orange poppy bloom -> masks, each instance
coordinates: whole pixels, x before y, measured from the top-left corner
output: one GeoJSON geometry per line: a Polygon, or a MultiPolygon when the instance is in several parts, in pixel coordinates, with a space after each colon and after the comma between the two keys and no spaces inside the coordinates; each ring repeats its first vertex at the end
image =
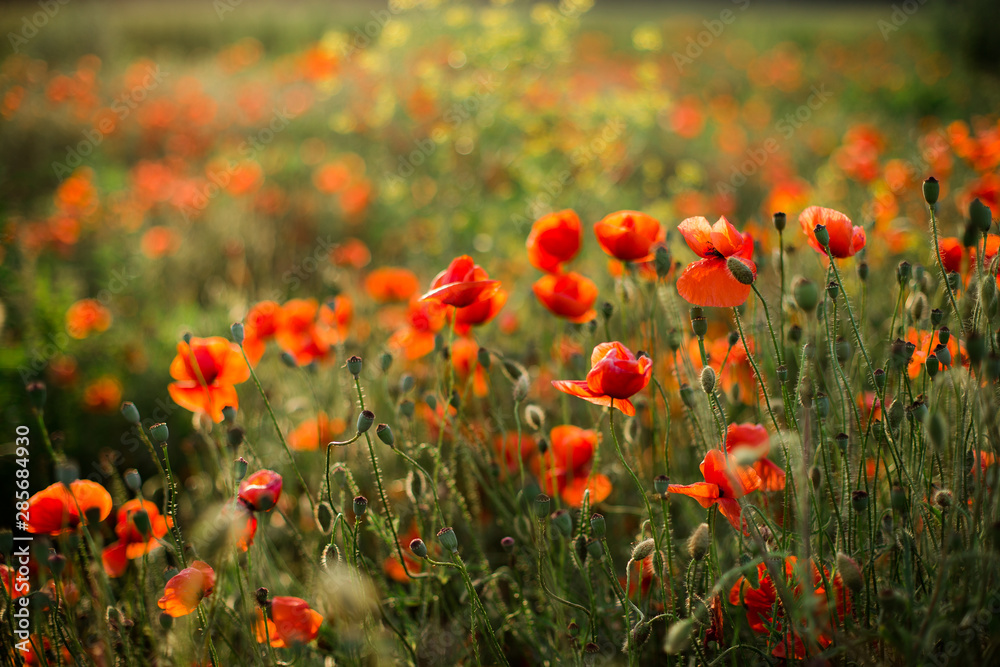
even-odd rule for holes
{"type": "Polygon", "coordinates": [[[245,336],[243,343],[243,349],[252,365],[255,367],[265,352],[267,342],[273,338],[277,332],[282,307],[274,301],[263,301],[254,305],[247,314],[244,328],[245,336]]]}
{"type": "Polygon", "coordinates": [[[592,459],[599,440],[597,432],[572,425],[562,425],[553,428],[549,433],[550,447],[543,456],[533,459],[531,468],[539,478],[544,477],[544,489],[551,494],[559,494],[568,505],[576,507],[581,505],[585,491],[590,490],[590,503],[599,503],[608,498],[612,490],[612,484],[604,474],[592,474],[592,459]]]}
{"type": "Polygon", "coordinates": [[[506,303],[508,296],[507,292],[501,288],[496,291],[492,296],[466,307],[455,309],[454,314],[456,331],[461,334],[467,333],[471,327],[487,323],[497,315],[506,303]]]}
{"type": "Polygon", "coordinates": [[[758,459],[751,465],[761,480],[761,490],[766,491],[779,491],[785,489],[785,471],[767,458],[770,447],[770,437],[765,427],[761,425],[749,423],[738,424],[734,423],[728,426],[726,444],[727,452],[733,454],[742,449],[748,450],[758,459]]]}
{"type": "Polygon", "coordinates": [[[646,387],[651,377],[652,369],[652,360],[646,356],[637,359],[631,351],[618,341],[598,344],[592,352],[592,367],[585,381],[556,380],[551,383],[559,390],[598,405],[610,406],[618,409],[628,416],[634,416],[635,409],[629,398],[646,387]]]}
{"type": "Polygon", "coordinates": [[[408,269],[392,267],[383,267],[373,271],[365,278],[365,288],[368,294],[376,301],[380,303],[391,302],[405,302],[415,295],[420,286],[417,276],[408,269]]]}
{"type": "Polygon", "coordinates": [[[840,258],[852,257],[865,246],[866,238],[864,229],[859,226],[854,226],[851,220],[844,214],[832,209],[812,206],[805,209],[799,216],[800,226],[809,244],[813,249],[821,254],[826,254],[825,250],[816,239],[815,232],[815,226],[823,224],[829,234],[829,250],[833,257],[840,258]]]}
{"type": "Polygon", "coordinates": [[[720,511],[736,529],[740,529],[741,508],[738,499],[761,487],[761,480],[753,468],[737,465],[732,455],[725,455],[717,449],[711,449],[699,466],[705,481],[687,485],[669,484],[668,492],[686,495],[695,499],[706,509],[717,503],[720,511]]]}
{"type": "Polygon", "coordinates": [[[490,280],[486,271],[474,263],[471,257],[464,255],[453,260],[445,270],[438,274],[432,282],[430,291],[423,295],[420,300],[432,300],[458,308],[464,308],[490,298],[500,289],[500,281],[490,280]]]}
{"type": "Polygon", "coordinates": [[[479,346],[473,339],[463,337],[455,340],[450,350],[451,361],[458,377],[463,383],[472,375],[474,395],[478,397],[484,397],[488,395],[488,386],[486,374],[482,366],[478,362],[479,346]]]}
{"type": "Polygon", "coordinates": [[[93,381],[85,387],[83,397],[84,406],[91,412],[113,412],[121,405],[122,393],[121,383],[115,378],[108,376],[104,376],[93,381]]]}
{"type": "Polygon", "coordinates": [[[944,237],[939,240],[940,257],[946,273],[960,273],[961,271],[963,256],[963,247],[959,239],[954,237],[944,237]]]}
{"type": "MultiPolygon", "coordinates": [[[[411,573],[421,573],[423,566],[423,561],[415,557],[409,547],[411,540],[421,537],[419,531],[414,522],[405,533],[400,532],[398,537],[406,568],[400,562],[397,554],[394,549],[391,555],[383,561],[383,570],[388,577],[399,583],[409,583],[412,579],[406,574],[407,569],[411,573]]],[[[435,545],[427,544],[428,548],[433,553],[435,545]]]]}
{"type": "Polygon", "coordinates": [[[579,251],[582,243],[582,226],[579,218],[573,210],[568,209],[543,216],[534,223],[526,243],[530,263],[537,268],[548,273],[560,273],[562,269],[561,265],[573,259],[579,251]]]}
{"type": "MultiPolygon", "coordinates": [[[[906,341],[914,344],[915,348],[908,363],[907,372],[911,379],[918,377],[925,367],[926,360],[929,353],[934,353],[940,343],[939,330],[934,330],[933,332],[919,331],[911,326],[907,332],[906,341]]],[[[937,355],[941,368],[950,368],[958,356],[959,346],[955,336],[949,336],[947,347],[951,355],[951,363],[944,364],[941,355],[937,355]]]]}
{"type": "Polygon", "coordinates": [[[328,358],[331,346],[345,339],[348,326],[353,316],[353,305],[346,296],[339,296],[331,301],[320,306],[315,299],[295,299],[285,303],[281,310],[275,337],[280,347],[291,355],[299,365],[307,365],[311,362],[328,358]]]}
{"type": "Polygon", "coordinates": [[[494,438],[494,448],[499,460],[499,475],[501,481],[508,479],[510,476],[517,475],[520,469],[518,458],[524,463],[529,462],[536,451],[537,444],[535,438],[528,434],[522,433],[519,447],[517,433],[513,431],[508,431],[505,438],[498,433],[494,438]]]}
{"type": "Polygon", "coordinates": [[[371,253],[367,246],[361,241],[355,238],[349,238],[342,243],[335,246],[331,251],[331,257],[335,264],[338,266],[360,269],[367,265],[371,260],[371,253]]]}
{"type": "Polygon", "coordinates": [[[346,429],[346,422],[339,418],[330,419],[325,412],[320,412],[316,417],[304,420],[288,437],[287,442],[290,448],[297,451],[311,451],[325,447],[327,443],[333,440],[346,429]]]}
{"type": "Polygon", "coordinates": [[[589,502],[593,504],[600,503],[607,499],[611,494],[613,487],[609,478],[602,474],[598,473],[591,475],[587,475],[575,477],[567,482],[560,493],[563,502],[572,507],[580,507],[583,502],[584,493],[589,491],[589,502]]]}
{"type": "Polygon", "coordinates": [[[444,327],[447,307],[436,301],[412,301],[407,315],[408,323],[393,333],[388,342],[389,347],[403,352],[406,359],[415,360],[427,355],[434,350],[436,333],[444,327]]]}
{"type": "Polygon", "coordinates": [[[199,338],[193,336],[189,342],[178,342],[177,353],[170,366],[170,374],[176,381],[169,385],[168,390],[175,403],[193,412],[206,412],[215,423],[223,420],[222,409],[227,406],[238,408],[238,396],[234,385],[246,381],[251,374],[238,345],[220,337],[199,338]]]}
{"type": "Polygon", "coordinates": [[[215,572],[207,563],[198,560],[191,563],[191,566],[182,570],[168,581],[165,587],[164,594],[158,601],[158,607],[171,617],[181,617],[192,613],[197,607],[201,600],[211,594],[215,584],[215,572]]]}
{"type": "Polygon", "coordinates": [[[997,461],[997,456],[990,452],[980,450],[973,454],[973,466],[970,472],[974,477],[978,477],[981,473],[985,474],[989,467],[995,465],[997,461]]]}
{"type": "Polygon", "coordinates": [[[85,524],[103,521],[111,513],[112,501],[110,494],[98,483],[88,480],[75,480],[68,487],[59,481],[33,495],[28,501],[28,532],[58,535],[76,528],[81,522],[85,524]]]}
{"type": "Polygon", "coordinates": [[[534,283],[533,290],[539,301],[553,314],[576,323],[591,321],[596,315],[593,305],[598,295],[597,286],[589,279],[575,272],[544,276],[534,283]]]}
{"type": "Polygon", "coordinates": [[[687,301],[695,305],[713,307],[733,307],[743,304],[750,294],[751,286],[738,281],[728,267],[728,257],[735,257],[749,268],[756,277],[756,266],[752,260],[753,250],[753,240],[749,234],[742,234],[723,216],[712,226],[705,217],[686,218],[677,228],[690,248],[702,259],[688,265],[676,283],[678,294],[687,301]]]}
{"type": "Polygon", "coordinates": [[[306,601],[296,597],[275,596],[270,602],[269,617],[265,619],[262,611],[258,609],[258,616],[255,632],[258,643],[266,643],[269,637],[271,647],[279,648],[309,643],[317,637],[323,618],[319,613],[311,609],[306,601]]]}
{"type": "Polygon", "coordinates": [[[174,254],[180,245],[181,239],[177,232],[169,227],[159,226],[152,226],[143,235],[140,242],[141,249],[146,256],[151,259],[156,259],[163,256],[174,254]]]}
{"type": "Polygon", "coordinates": [[[240,483],[238,497],[248,508],[256,512],[267,512],[276,505],[280,497],[282,489],[282,476],[272,470],[262,469],[253,473],[240,483]]]}
{"type": "Polygon", "coordinates": [[[120,506],[117,513],[117,523],[115,531],[119,539],[102,550],[102,563],[107,574],[111,577],[120,577],[126,571],[129,559],[136,559],[161,546],[158,540],[166,535],[168,528],[172,523],[171,517],[163,517],[154,503],[144,500],[132,499],[120,506]],[[148,535],[144,535],[135,524],[135,514],[143,510],[147,515],[151,531],[148,535]]]}
{"type": "Polygon", "coordinates": [[[65,321],[67,333],[75,339],[84,339],[94,332],[103,332],[111,326],[112,316],[109,310],[96,299],[83,299],[72,304],[66,313],[65,321]]]}
{"type": "Polygon", "coordinates": [[[648,215],[635,211],[624,210],[610,214],[595,225],[595,234],[602,249],[609,255],[621,261],[650,261],[653,246],[664,238],[665,232],[658,221],[648,215]]]}

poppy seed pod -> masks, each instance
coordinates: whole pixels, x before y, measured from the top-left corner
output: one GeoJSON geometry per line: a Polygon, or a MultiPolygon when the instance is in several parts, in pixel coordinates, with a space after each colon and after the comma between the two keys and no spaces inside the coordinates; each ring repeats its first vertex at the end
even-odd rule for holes
{"type": "Polygon", "coordinates": [[[937,356],[932,353],[925,359],[925,369],[928,376],[932,379],[934,379],[940,368],[940,364],[937,356]]]}
{"type": "Polygon", "coordinates": [[[480,347],[477,352],[477,361],[480,366],[484,369],[489,370],[491,365],[491,356],[488,348],[480,347]]]}
{"type": "Polygon", "coordinates": [[[602,544],[599,539],[592,539],[587,542],[586,549],[589,557],[599,560],[603,558],[604,553],[602,544]]]}
{"type": "Polygon", "coordinates": [[[458,551],[458,539],[452,527],[444,527],[437,532],[437,538],[443,547],[450,552],[454,553],[458,551]]]}
{"type": "Polygon", "coordinates": [[[358,433],[364,433],[368,431],[374,423],[375,416],[373,412],[369,410],[363,410],[358,416],[356,428],[358,433]]]}
{"type": "Polygon", "coordinates": [[[690,309],[690,315],[692,330],[697,337],[702,338],[707,334],[707,321],[704,315],[704,310],[700,307],[697,306],[690,309]]]}
{"type": "Polygon", "coordinates": [[[410,551],[420,558],[426,558],[428,555],[428,550],[424,541],[418,537],[410,541],[409,545],[410,551]]]}
{"type": "Polygon", "coordinates": [[[245,339],[245,330],[242,322],[236,322],[231,325],[231,334],[233,341],[239,345],[242,345],[245,339]]]}
{"type": "Polygon", "coordinates": [[[294,368],[298,368],[298,363],[293,355],[285,350],[280,356],[281,361],[283,362],[286,367],[294,369],[294,368]]]}
{"type": "Polygon", "coordinates": [[[740,283],[744,285],[751,285],[756,280],[755,272],[749,267],[745,261],[731,255],[727,260],[727,268],[734,278],[740,283]]]}
{"type": "Polygon", "coordinates": [[[394,436],[392,430],[388,425],[383,423],[378,425],[376,428],[376,434],[383,443],[391,447],[394,447],[394,436]]]}
{"type": "Polygon", "coordinates": [[[414,376],[410,374],[404,374],[400,379],[400,391],[405,394],[412,390],[416,383],[414,376]]]}
{"type": "Polygon", "coordinates": [[[130,518],[138,533],[145,538],[148,538],[152,533],[152,524],[148,513],[144,510],[139,510],[131,513],[130,518]]]}
{"type": "Polygon", "coordinates": [[[940,326],[941,323],[944,319],[944,312],[937,308],[932,309],[930,314],[932,327],[936,328],[940,326]]]}
{"type": "Polygon", "coordinates": [[[121,405],[120,411],[126,421],[134,425],[138,425],[141,420],[140,414],[136,406],[131,402],[126,402],[121,405]]]}
{"type": "Polygon", "coordinates": [[[606,524],[605,517],[599,513],[594,513],[590,519],[590,523],[593,535],[598,539],[603,539],[606,535],[606,524]]]}
{"type": "Polygon", "coordinates": [[[266,609],[269,604],[269,593],[268,589],[264,587],[259,587],[255,592],[255,598],[256,602],[261,609],[266,609]]]}
{"type": "Polygon", "coordinates": [[[235,421],[237,413],[236,409],[232,406],[226,406],[222,408],[222,413],[224,421],[231,424],[235,421]]]}
{"type": "Polygon", "coordinates": [[[701,387],[706,394],[712,394],[714,390],[716,382],[716,374],[714,370],[711,366],[705,366],[702,370],[700,378],[701,387]]]}
{"type": "Polygon", "coordinates": [[[346,364],[349,371],[355,378],[358,378],[363,369],[363,361],[361,357],[354,355],[348,359],[346,364]]]}
{"type": "Polygon", "coordinates": [[[551,500],[549,496],[545,494],[538,494],[535,499],[534,504],[534,511],[536,518],[542,520],[549,515],[551,500]]]}
{"type": "Polygon", "coordinates": [[[393,355],[388,352],[384,352],[380,357],[380,367],[383,373],[387,372],[391,366],[393,362],[393,355]]]}
{"type": "Polygon", "coordinates": [[[670,255],[668,249],[664,246],[657,246],[654,256],[654,267],[658,278],[663,278],[667,276],[671,267],[670,255]]]}
{"type": "Polygon", "coordinates": [[[784,365],[780,365],[776,370],[776,372],[779,382],[784,383],[788,380],[788,368],[784,365]]]}
{"type": "Polygon", "coordinates": [[[551,515],[550,520],[557,530],[563,537],[567,538],[571,536],[573,527],[572,518],[568,511],[564,509],[559,509],[551,515]]]}
{"type": "Polygon", "coordinates": [[[885,371],[881,368],[875,370],[873,374],[875,386],[877,390],[881,391],[885,386],[885,371]]]}
{"type": "Polygon", "coordinates": [[[665,475],[659,475],[654,478],[654,489],[657,494],[662,495],[666,494],[669,486],[669,478],[665,475]]]}
{"type": "Polygon", "coordinates": [[[601,309],[601,313],[605,320],[610,320],[613,315],[614,311],[614,305],[607,301],[602,304],[601,309]]]}
{"type": "Polygon", "coordinates": [[[981,233],[986,234],[989,230],[992,224],[992,218],[990,208],[984,204],[977,198],[971,202],[969,209],[969,217],[970,221],[981,233]]]}
{"type": "Polygon", "coordinates": [[[838,337],[835,348],[837,360],[842,364],[847,363],[851,358],[853,350],[849,341],[842,337],[838,337]]]}
{"type": "Polygon", "coordinates": [[[813,311],[816,307],[819,301],[819,292],[816,284],[809,280],[799,277],[793,283],[792,289],[794,298],[797,306],[803,311],[808,313],[813,311]]]}
{"type": "Polygon", "coordinates": [[[924,425],[930,442],[935,451],[941,451],[947,443],[948,437],[948,426],[944,418],[940,413],[928,411],[924,418],[924,425]]]}
{"type": "Polygon", "coordinates": [[[830,235],[825,225],[817,224],[813,229],[815,239],[820,246],[825,248],[829,245],[830,239],[830,235]]]}
{"type": "Polygon", "coordinates": [[[403,400],[399,405],[399,413],[405,418],[411,418],[414,414],[415,408],[415,404],[410,400],[403,400]]]}
{"type": "Polygon", "coordinates": [[[142,483],[141,477],[136,469],[128,469],[123,475],[126,486],[133,492],[138,492],[141,487],[142,483]]]}
{"type": "Polygon", "coordinates": [[[49,568],[55,577],[59,577],[65,568],[66,562],[66,558],[60,554],[57,553],[53,550],[51,550],[47,560],[49,568]]]}
{"type": "Polygon", "coordinates": [[[244,430],[239,427],[235,426],[227,430],[227,441],[231,446],[236,447],[243,443],[245,434],[244,430]]]}
{"type": "Polygon", "coordinates": [[[359,518],[363,517],[366,513],[368,505],[368,500],[363,496],[356,496],[353,501],[353,510],[356,517],[359,518]]]}
{"type": "Polygon", "coordinates": [[[902,285],[908,282],[912,276],[912,266],[909,262],[904,260],[897,265],[897,280],[900,285],[902,285]]]}
{"type": "Polygon", "coordinates": [[[780,233],[785,229],[787,222],[787,215],[783,212],[775,212],[772,219],[775,229],[780,233]]]}
{"type": "Polygon", "coordinates": [[[150,427],[150,434],[155,441],[160,444],[166,443],[169,437],[169,429],[165,423],[157,423],[150,427]]]}
{"type": "Polygon", "coordinates": [[[501,545],[504,550],[507,554],[512,554],[516,545],[516,542],[514,538],[509,536],[505,536],[505,537],[501,539],[501,545]]]}
{"type": "Polygon", "coordinates": [[[932,206],[936,204],[938,200],[940,192],[940,185],[938,181],[935,177],[931,176],[924,181],[922,187],[923,196],[927,204],[932,206]]]}
{"type": "Polygon", "coordinates": [[[857,272],[859,279],[863,282],[867,281],[870,272],[870,268],[867,262],[862,261],[857,264],[857,272]]]}
{"type": "Polygon", "coordinates": [[[248,463],[246,459],[241,456],[234,461],[234,479],[237,484],[243,480],[246,475],[248,467],[248,463]]]}

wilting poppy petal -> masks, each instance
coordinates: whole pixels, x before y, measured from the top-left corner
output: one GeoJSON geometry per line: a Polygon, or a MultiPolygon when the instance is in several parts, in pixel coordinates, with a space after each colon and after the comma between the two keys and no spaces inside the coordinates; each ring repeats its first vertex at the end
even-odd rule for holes
{"type": "Polygon", "coordinates": [[[171,617],[180,617],[189,614],[194,611],[202,599],[211,594],[215,584],[215,572],[208,564],[201,561],[194,561],[191,566],[182,570],[168,581],[165,587],[164,596],[158,600],[158,607],[171,617]]]}

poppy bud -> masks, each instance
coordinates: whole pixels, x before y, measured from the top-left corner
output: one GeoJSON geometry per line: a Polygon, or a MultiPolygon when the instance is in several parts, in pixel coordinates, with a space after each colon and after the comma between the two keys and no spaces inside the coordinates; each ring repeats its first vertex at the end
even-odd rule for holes
{"type": "Polygon", "coordinates": [[[857,266],[857,272],[859,279],[863,282],[867,281],[870,271],[869,264],[865,261],[860,261],[857,266]]]}
{"type": "Polygon", "coordinates": [[[438,531],[437,534],[438,539],[445,549],[453,553],[458,552],[458,539],[452,527],[445,527],[438,531]]]}
{"type": "Polygon", "coordinates": [[[841,364],[847,363],[851,358],[853,350],[849,341],[842,337],[838,337],[836,343],[836,357],[841,364]]]}
{"type": "Polygon", "coordinates": [[[480,347],[477,352],[477,361],[480,366],[485,370],[489,370],[491,366],[491,356],[488,348],[480,347]]]}
{"type": "Polygon", "coordinates": [[[231,333],[233,341],[238,345],[242,345],[245,339],[245,331],[243,323],[239,322],[231,324],[231,333]]]}
{"type": "Polygon", "coordinates": [[[700,377],[701,387],[706,394],[712,394],[716,383],[716,374],[714,370],[711,366],[705,366],[702,370],[700,377]]]}
{"type": "Polygon", "coordinates": [[[967,248],[972,247],[977,245],[981,234],[976,224],[971,221],[964,228],[962,239],[962,244],[967,248]]]}
{"type": "Polygon", "coordinates": [[[828,396],[824,393],[819,393],[815,396],[814,403],[818,417],[822,420],[826,418],[829,414],[830,408],[830,402],[828,396]]]}
{"type": "Polygon", "coordinates": [[[787,221],[787,215],[783,212],[775,212],[773,215],[773,224],[776,230],[780,233],[785,229],[787,221]]]}
{"type": "Polygon", "coordinates": [[[641,561],[648,557],[653,553],[655,546],[655,541],[651,538],[649,538],[640,542],[634,547],[630,558],[635,561],[641,561]]]}
{"type": "Polygon", "coordinates": [[[812,312],[816,307],[819,301],[819,293],[815,283],[804,278],[800,277],[794,281],[792,288],[794,298],[798,307],[805,312],[812,312]]]}
{"type": "Polygon", "coordinates": [[[809,471],[809,477],[814,489],[818,491],[822,483],[822,470],[817,466],[812,466],[809,471]]]}
{"type": "Polygon", "coordinates": [[[889,406],[888,415],[888,422],[891,429],[896,429],[902,421],[904,414],[904,408],[902,403],[899,399],[895,399],[889,406]]]}
{"type": "MultiPolygon", "coordinates": [[[[459,394],[457,390],[453,390],[451,396],[449,400],[449,405],[453,408],[457,410],[461,407],[461,399],[459,394]]],[[[527,396],[527,390],[525,390],[524,395],[527,396]]],[[[517,391],[517,387],[515,387],[515,392],[517,391]]]]}
{"type": "Polygon", "coordinates": [[[560,509],[553,513],[550,518],[552,523],[560,534],[567,538],[571,536],[573,527],[572,518],[566,509],[560,509]]]}
{"type": "Polygon", "coordinates": [[[388,425],[383,423],[378,425],[376,428],[376,434],[383,443],[391,447],[394,447],[394,436],[392,430],[388,425]]]}
{"type": "Polygon", "coordinates": [[[403,374],[400,379],[400,391],[405,394],[412,390],[414,388],[416,381],[413,375],[409,374],[403,374]]]}
{"type": "Polygon", "coordinates": [[[141,477],[136,469],[128,469],[123,475],[126,486],[133,492],[138,492],[141,487],[142,483],[141,477]]]}
{"type": "Polygon", "coordinates": [[[415,404],[410,400],[403,400],[399,405],[399,411],[402,416],[407,419],[411,418],[414,414],[415,408],[415,404]]]}
{"type": "Polygon", "coordinates": [[[536,518],[543,519],[549,514],[551,500],[549,496],[545,494],[540,494],[536,496],[534,503],[534,510],[536,518]]]}
{"type": "Polygon", "coordinates": [[[939,361],[936,355],[932,353],[925,359],[925,369],[928,376],[932,379],[937,375],[940,367],[939,361]]]}
{"type": "Polygon", "coordinates": [[[54,550],[50,550],[50,553],[48,557],[48,564],[49,568],[55,577],[59,577],[65,568],[66,562],[66,558],[60,554],[56,553],[54,550]]]}
{"type": "Polygon", "coordinates": [[[840,432],[835,437],[835,442],[842,453],[846,454],[849,441],[849,437],[846,433],[840,432]]]}
{"type": "Polygon", "coordinates": [[[731,255],[727,260],[727,268],[734,278],[740,283],[744,285],[752,285],[755,280],[755,276],[753,271],[745,262],[739,258],[731,255]]]}
{"type": "Polygon", "coordinates": [[[362,371],[363,365],[363,361],[360,356],[354,355],[348,359],[346,364],[349,371],[354,377],[356,380],[362,371]]]}
{"type": "Polygon", "coordinates": [[[776,370],[776,372],[779,382],[783,383],[787,381],[788,377],[788,368],[784,365],[780,365],[776,370]]]}
{"type": "Polygon", "coordinates": [[[363,410],[359,415],[356,426],[357,432],[362,434],[368,431],[374,423],[375,416],[373,412],[369,410],[363,410]]]}
{"type": "Polygon", "coordinates": [[[279,356],[282,362],[286,367],[291,368],[298,368],[298,364],[293,355],[286,351],[279,356]]]}
{"type": "Polygon", "coordinates": [[[514,538],[509,536],[505,536],[505,537],[501,539],[501,545],[504,550],[507,554],[512,554],[516,546],[516,542],[514,538]]]}
{"type": "Polygon", "coordinates": [[[690,309],[690,315],[693,334],[702,339],[707,333],[707,321],[704,316],[704,312],[702,308],[697,306],[690,309]]]}
{"type": "Polygon", "coordinates": [[[937,203],[940,191],[940,186],[938,181],[935,177],[931,176],[924,181],[922,186],[923,196],[927,204],[932,206],[937,203]]]}
{"type": "Polygon", "coordinates": [[[356,496],[353,501],[353,510],[356,518],[362,518],[366,513],[368,505],[368,500],[363,496],[356,496]]]}
{"type": "Polygon", "coordinates": [[[657,276],[662,279],[668,275],[671,267],[670,257],[668,249],[664,246],[657,246],[654,256],[654,266],[657,276]]]}
{"type": "Polygon", "coordinates": [[[907,413],[911,423],[922,423],[929,412],[929,410],[922,394],[908,409],[907,413]]]}
{"type": "Polygon", "coordinates": [[[152,436],[153,440],[160,444],[166,443],[169,437],[169,431],[167,425],[164,423],[157,423],[150,427],[150,435],[152,436]]]}
{"type": "Polygon", "coordinates": [[[433,394],[427,393],[424,398],[425,402],[432,411],[436,410],[437,404],[437,399],[433,394]]]}
{"type": "Polygon", "coordinates": [[[391,353],[385,351],[380,358],[380,367],[383,373],[387,372],[391,366],[393,361],[393,357],[391,353]]]}
{"type": "Polygon", "coordinates": [[[234,479],[237,484],[243,480],[246,475],[248,467],[248,463],[246,459],[241,456],[234,461],[233,471],[234,469],[234,479]]]}
{"type": "Polygon", "coordinates": [[[863,588],[863,576],[861,570],[856,561],[855,561],[844,553],[838,552],[836,556],[836,566],[838,572],[849,589],[857,593],[863,588]]]}
{"type": "Polygon", "coordinates": [[[410,550],[419,558],[426,558],[428,555],[428,550],[424,541],[419,538],[415,538],[410,541],[409,546],[410,550]]]}
{"type": "Polygon", "coordinates": [[[536,446],[539,454],[544,455],[549,449],[549,443],[547,438],[542,437],[538,439],[536,446]]]}
{"type": "Polygon", "coordinates": [[[610,320],[613,315],[614,311],[614,307],[612,303],[606,301],[602,304],[601,309],[602,316],[607,320],[610,320]]]}
{"type": "Polygon", "coordinates": [[[675,352],[679,350],[682,342],[682,338],[680,332],[675,329],[673,329],[668,332],[667,337],[667,342],[669,347],[671,351],[675,352]]]}
{"type": "Polygon", "coordinates": [[[981,233],[986,234],[989,230],[992,224],[992,218],[990,208],[984,204],[977,198],[971,202],[969,209],[969,215],[970,223],[976,227],[981,233]]]}
{"type": "Polygon", "coordinates": [[[660,495],[666,494],[669,486],[669,478],[665,475],[659,475],[654,478],[654,489],[657,494],[660,495]]]}
{"type": "Polygon", "coordinates": [[[534,404],[531,404],[525,407],[524,412],[525,422],[531,429],[536,431],[542,428],[545,422],[545,414],[541,407],[534,404]]]}
{"type": "Polygon", "coordinates": [[[685,406],[689,408],[693,408],[694,403],[693,394],[693,389],[687,384],[685,383],[680,386],[679,391],[680,395],[685,406]]]}
{"type": "Polygon", "coordinates": [[[707,523],[701,523],[689,537],[688,544],[688,550],[694,560],[699,561],[703,560],[709,552],[711,537],[707,523]]]}
{"type": "Polygon", "coordinates": [[[122,414],[126,421],[134,425],[138,425],[141,421],[140,413],[135,405],[131,402],[124,402],[120,409],[122,414]]]}
{"type": "Polygon", "coordinates": [[[948,439],[948,426],[945,420],[939,412],[928,412],[924,419],[924,424],[931,446],[937,451],[941,451],[946,444],[948,439]]]}
{"type": "Polygon", "coordinates": [[[514,402],[519,403],[527,398],[530,387],[530,381],[527,375],[520,375],[514,384],[512,394],[514,402]]]}

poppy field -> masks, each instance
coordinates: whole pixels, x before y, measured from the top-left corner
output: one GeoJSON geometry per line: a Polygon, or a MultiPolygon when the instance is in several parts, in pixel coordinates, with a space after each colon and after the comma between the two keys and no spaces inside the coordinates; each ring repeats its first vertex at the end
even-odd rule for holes
{"type": "Polygon", "coordinates": [[[739,0],[689,7],[642,3],[398,0],[327,5],[246,2],[102,4],[51,0],[5,8],[0,66],[0,661],[8,666],[283,665],[983,665],[1000,663],[1000,292],[1000,88],[988,2],[790,6],[739,0]]]}

